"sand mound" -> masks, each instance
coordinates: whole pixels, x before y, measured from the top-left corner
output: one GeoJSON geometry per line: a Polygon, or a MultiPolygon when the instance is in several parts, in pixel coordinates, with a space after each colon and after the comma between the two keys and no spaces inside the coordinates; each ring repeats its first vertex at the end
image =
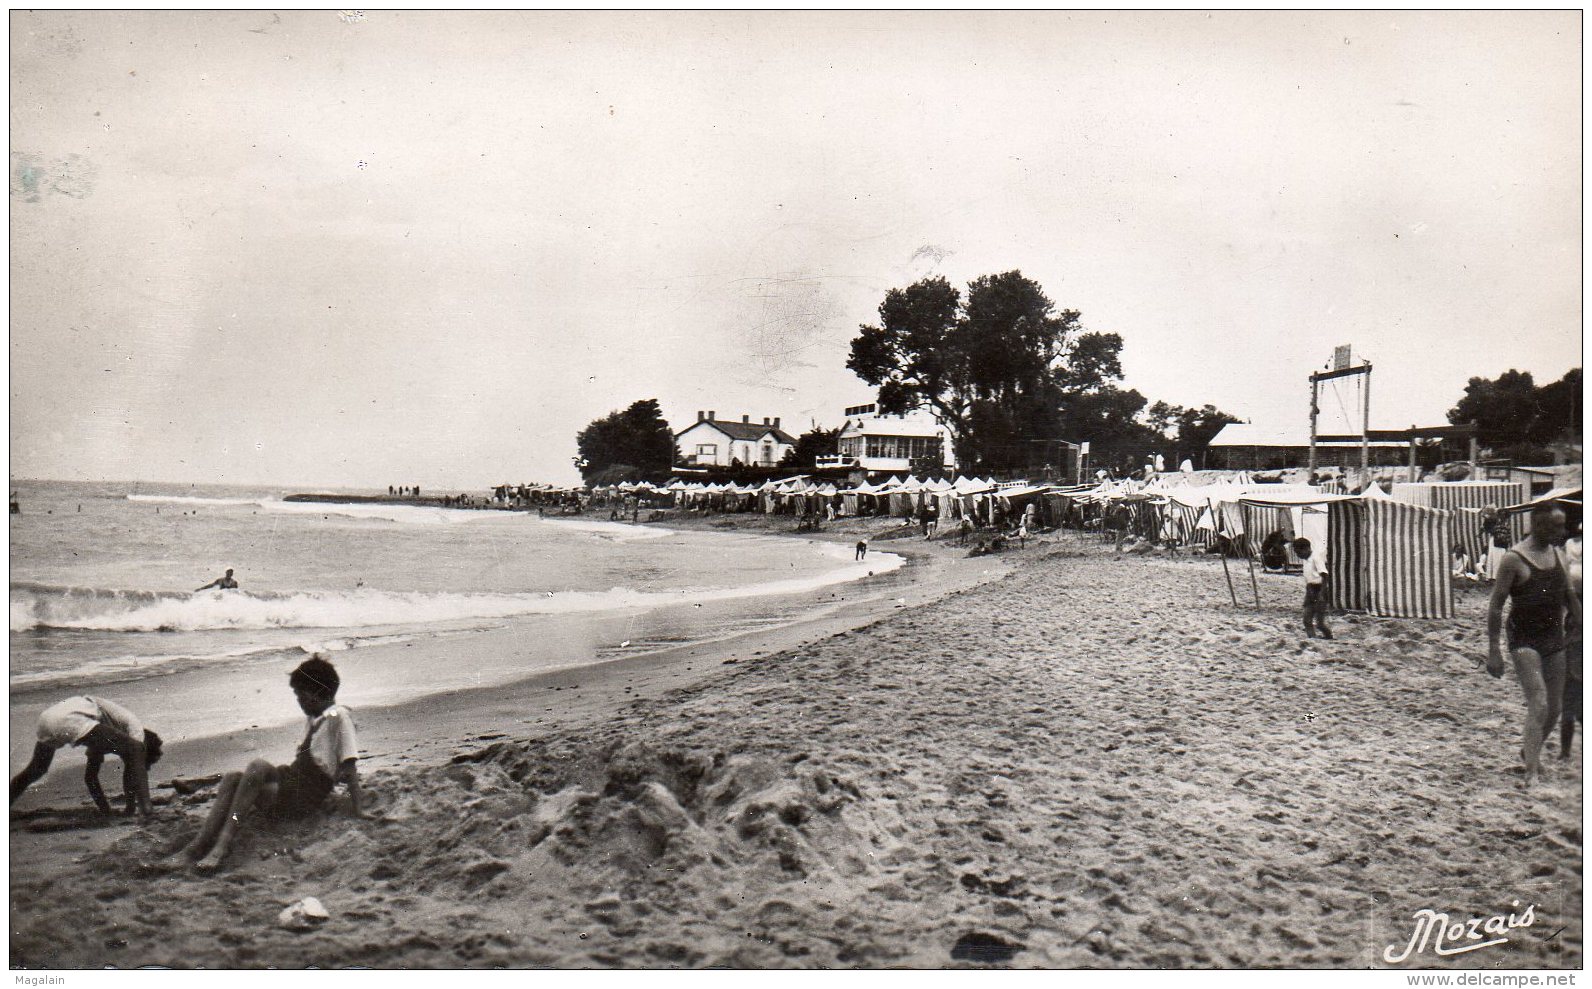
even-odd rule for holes
{"type": "Polygon", "coordinates": [[[293,831],[253,837],[221,877],[139,876],[127,862],[196,820],[159,825],[44,881],[12,882],[13,963],[321,966],[796,967],[1378,967],[1423,906],[1478,917],[1533,901],[1537,923],[1504,945],[1445,958],[1428,953],[1408,967],[1578,967],[1581,959],[1580,762],[1550,760],[1551,780],[1527,795],[1511,770],[1521,703],[1517,685],[1483,674],[1483,595],[1462,594],[1454,623],[1335,617],[1331,643],[1300,638],[1296,579],[1260,576],[1261,606],[1232,607],[1219,563],[1198,558],[1112,558],[1111,548],[1090,545],[1031,553],[1010,577],[788,653],[745,656],[717,678],[636,704],[603,723],[523,741],[500,741],[428,769],[371,774],[369,788],[384,823],[328,817],[293,831]],[[332,917],[310,933],[279,931],[276,913],[304,895],[320,898],[332,917]]]}

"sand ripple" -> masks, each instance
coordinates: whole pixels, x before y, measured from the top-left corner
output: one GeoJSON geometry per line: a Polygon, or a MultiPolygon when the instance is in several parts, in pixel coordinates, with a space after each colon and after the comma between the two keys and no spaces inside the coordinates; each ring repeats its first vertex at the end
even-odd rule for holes
{"type": "Polygon", "coordinates": [[[248,841],[222,878],[140,877],[133,863],[177,824],[134,836],[54,883],[12,886],[13,965],[148,964],[196,965],[910,967],[1348,967],[1381,966],[1384,947],[1408,940],[1412,911],[1428,906],[1479,917],[1534,901],[1536,922],[1504,945],[1419,965],[1578,968],[1581,964],[1580,758],[1528,796],[1519,791],[1513,737],[1523,708],[1515,685],[1482,673],[1482,597],[1464,596],[1455,623],[1338,618],[1338,641],[1308,642],[1295,632],[1296,580],[1264,579],[1262,609],[1231,607],[1220,568],[1208,560],[1113,559],[1091,547],[1029,558],[1010,577],[785,654],[743,657],[719,679],[631,706],[612,722],[561,735],[495,743],[442,766],[372,778],[387,824],[331,820],[248,841]],[[275,929],[275,912],[300,895],[318,895],[334,919],[308,935],[275,929]]]}

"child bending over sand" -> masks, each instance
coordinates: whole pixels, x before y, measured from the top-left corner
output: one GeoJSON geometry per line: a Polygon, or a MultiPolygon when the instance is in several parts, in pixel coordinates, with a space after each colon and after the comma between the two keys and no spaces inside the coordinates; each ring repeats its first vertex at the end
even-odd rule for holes
{"type": "Polygon", "coordinates": [[[88,757],[83,780],[100,813],[109,814],[111,809],[101,787],[99,775],[106,754],[113,754],[122,758],[126,813],[131,814],[136,810],[143,818],[151,815],[147,769],[161,758],[162,742],[157,734],[144,728],[136,715],[111,700],[87,696],[77,696],[62,701],[42,711],[38,719],[34,752],[29,764],[11,781],[10,799],[13,804],[23,792],[47,773],[56,750],[68,746],[82,746],[88,757]]]}
{"type": "Polygon", "coordinates": [[[317,654],[298,666],[290,676],[290,686],[307,718],[306,732],[291,765],[276,766],[257,758],[241,772],[228,773],[222,781],[216,801],[200,832],[180,851],[204,873],[217,870],[232,847],[238,825],[254,810],[273,820],[290,820],[304,817],[320,808],[339,781],[347,785],[355,817],[363,817],[357,767],[357,745],[354,726],[348,710],[334,703],[341,682],[333,665],[317,654]]]}

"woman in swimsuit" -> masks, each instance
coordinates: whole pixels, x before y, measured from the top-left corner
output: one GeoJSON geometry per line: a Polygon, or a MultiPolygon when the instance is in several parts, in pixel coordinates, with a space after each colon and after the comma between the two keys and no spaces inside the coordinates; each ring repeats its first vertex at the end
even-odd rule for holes
{"type": "Polygon", "coordinates": [[[1540,754],[1543,742],[1558,720],[1565,678],[1565,648],[1564,621],[1567,610],[1575,623],[1580,624],[1580,608],[1555,544],[1563,539],[1565,531],[1565,513],[1550,502],[1532,509],[1530,534],[1502,557],[1488,612],[1489,654],[1486,667],[1491,675],[1500,678],[1504,669],[1500,640],[1504,601],[1509,600],[1508,646],[1527,704],[1521,753],[1525,768],[1525,782],[1529,787],[1540,775],[1540,754]]]}

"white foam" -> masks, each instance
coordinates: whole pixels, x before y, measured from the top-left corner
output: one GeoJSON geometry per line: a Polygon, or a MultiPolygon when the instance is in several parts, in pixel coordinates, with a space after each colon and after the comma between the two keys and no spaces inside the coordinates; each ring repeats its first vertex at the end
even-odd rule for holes
{"type": "Polygon", "coordinates": [[[300,651],[303,647],[269,647],[254,646],[204,655],[181,654],[159,655],[128,655],[105,658],[64,670],[49,670],[11,674],[9,681],[12,687],[35,687],[54,682],[92,680],[123,675],[136,671],[145,671],[185,661],[203,662],[233,659],[254,655],[300,651]]]}
{"type": "Polygon", "coordinates": [[[126,500],[150,503],[166,503],[195,507],[254,507],[271,513],[311,516],[317,515],[388,521],[403,524],[436,525],[470,523],[498,523],[506,521],[523,521],[526,513],[375,502],[338,502],[284,501],[272,498],[243,499],[209,498],[191,496],[128,494],[126,500]]]}
{"type": "Polygon", "coordinates": [[[553,518],[545,521],[557,528],[588,532],[620,542],[628,542],[652,539],[675,534],[675,530],[652,526],[642,527],[631,524],[604,520],[568,518],[553,518]]]}
{"type": "Polygon", "coordinates": [[[216,505],[248,506],[262,504],[261,499],[238,499],[208,498],[192,496],[128,494],[125,500],[139,502],[182,504],[199,506],[216,505]]]}
{"type": "Polygon", "coordinates": [[[393,592],[370,589],[261,594],[232,590],[182,594],[53,588],[40,585],[20,585],[11,587],[11,631],[16,632],[40,628],[136,632],[248,629],[409,627],[469,620],[651,608],[682,602],[708,602],[766,595],[793,594],[893,570],[905,563],[901,557],[883,552],[864,562],[851,561],[844,546],[815,544],[825,555],[846,559],[846,565],[821,574],[729,588],[683,588],[666,591],[641,591],[622,586],[603,591],[516,593],[393,592]]]}

